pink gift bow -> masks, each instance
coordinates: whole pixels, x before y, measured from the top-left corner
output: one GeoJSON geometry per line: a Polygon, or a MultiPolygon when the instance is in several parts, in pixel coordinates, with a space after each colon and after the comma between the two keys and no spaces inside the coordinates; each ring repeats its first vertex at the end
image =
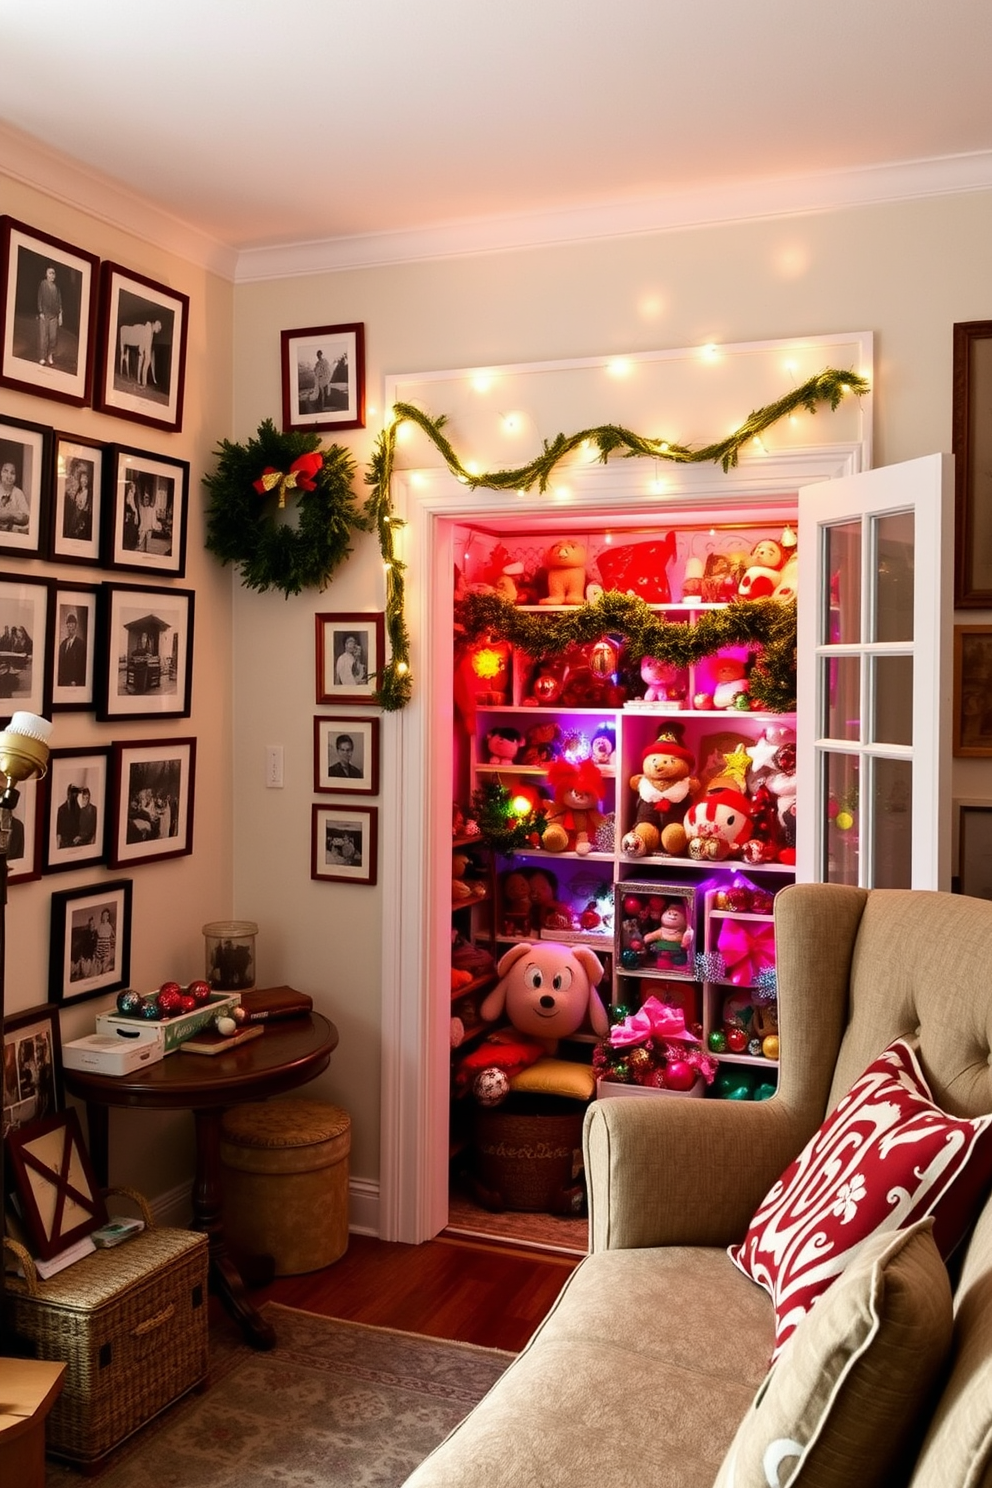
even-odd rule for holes
{"type": "Polygon", "coordinates": [[[670,1038],[696,1043],[700,1040],[686,1029],[683,1009],[663,1004],[656,998],[650,995],[636,1013],[629,1015],[610,1030],[609,1041],[613,1047],[626,1047],[647,1043],[653,1039],[662,1040],[670,1038]]]}
{"type": "Polygon", "coordinates": [[[753,985],[759,972],[775,965],[774,940],[773,926],[765,924],[754,926],[732,919],[723,921],[717,941],[717,948],[724,958],[727,969],[727,979],[737,985],[753,985]]]}

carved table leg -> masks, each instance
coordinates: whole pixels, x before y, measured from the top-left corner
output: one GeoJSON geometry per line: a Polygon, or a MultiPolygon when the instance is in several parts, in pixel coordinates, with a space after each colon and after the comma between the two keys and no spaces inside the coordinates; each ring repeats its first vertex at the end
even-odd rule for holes
{"type": "Polygon", "coordinates": [[[192,1196],[194,1219],[193,1227],[207,1234],[209,1247],[210,1286],[234,1320],[242,1327],[248,1342],[258,1349],[271,1349],[276,1342],[275,1331],[260,1315],[248,1299],[244,1280],[229,1254],[223,1227],[221,1188],[220,1144],[222,1108],[214,1107],[194,1110],[196,1134],[196,1172],[192,1196]]]}
{"type": "Polygon", "coordinates": [[[102,1189],[109,1185],[109,1108],[104,1105],[86,1101],[88,1142],[89,1152],[97,1182],[102,1189]]]}

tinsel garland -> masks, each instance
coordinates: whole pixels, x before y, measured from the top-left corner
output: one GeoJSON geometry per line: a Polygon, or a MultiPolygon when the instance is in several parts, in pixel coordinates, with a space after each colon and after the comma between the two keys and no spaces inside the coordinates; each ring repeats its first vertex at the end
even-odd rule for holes
{"type": "Polygon", "coordinates": [[[203,480],[212,500],[207,512],[206,547],[224,563],[239,563],[243,586],[263,592],[274,587],[288,596],[307,588],[322,589],[349,552],[352,531],[368,529],[369,521],[355,506],[351,483],[355,467],[350,452],[337,444],[322,450],[318,433],[278,432],[270,419],[261,423],[256,437],[241,445],[224,439],[217,448],[217,468],[203,480]],[[298,526],[275,521],[276,496],[282,506],[287,488],[298,497],[298,526]],[[313,477],[297,484],[286,476],[302,456],[319,453],[321,459],[313,477]],[[257,489],[270,471],[274,480],[271,491],[257,489]]]}
{"type": "MultiPolygon", "coordinates": [[[[530,464],[510,469],[480,473],[467,470],[443,431],[447,420],[443,415],[433,419],[411,404],[400,402],[394,406],[392,422],[379,434],[364,480],[371,489],[365,512],[367,525],[378,533],[387,574],[385,622],[392,658],[382,671],[377,701],[386,709],[402,708],[411,695],[409,636],[404,617],[404,566],[395,559],[393,536],[397,521],[392,515],[390,486],[394,467],[397,428],[404,422],[414,422],[435,446],[451,472],[470,489],[527,490],[536,483],[543,494],[557,465],[579,448],[595,445],[602,464],[619,451],[626,457],[644,457],[682,464],[719,463],[726,472],[737,464],[740,450],[785,416],[802,409],[814,415],[821,403],[835,409],[846,392],[861,396],[869,390],[869,382],[852,371],[827,368],[771,404],[753,411],[739,428],[724,439],[696,449],[661,439],[644,437],[618,425],[596,426],[571,435],[558,434],[530,464]]],[[[783,665],[774,658],[775,644],[759,636],[755,638],[765,649],[759,667],[769,665],[769,648],[773,651],[767,685],[753,675],[750,689],[769,711],[789,711],[793,703],[784,699],[790,688],[783,665]]],[[[794,615],[791,640],[794,647],[794,615]]]]}
{"type": "Polygon", "coordinates": [[[637,597],[609,590],[595,600],[564,612],[541,615],[522,610],[495,594],[468,594],[457,606],[456,623],[469,641],[491,636],[505,640],[536,657],[563,654],[570,646],[591,643],[607,634],[621,636],[627,643],[634,663],[646,654],[685,668],[729,645],[749,645],[758,652],[750,678],[750,695],[762,710],[779,713],[794,711],[796,704],[796,605],[767,600],[734,601],[721,610],[705,611],[694,622],[668,621],[637,597]]]}

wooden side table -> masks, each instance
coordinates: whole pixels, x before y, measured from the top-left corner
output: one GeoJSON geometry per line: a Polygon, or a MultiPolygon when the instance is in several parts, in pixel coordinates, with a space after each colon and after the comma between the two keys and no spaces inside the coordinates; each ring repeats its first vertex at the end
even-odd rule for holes
{"type": "Polygon", "coordinates": [[[0,1358],[0,1482],[20,1488],[45,1488],[45,1421],[61,1391],[66,1364],[14,1358],[0,1358]]]}
{"type": "Polygon", "coordinates": [[[217,1294],[253,1346],[266,1350],[275,1344],[275,1332],[248,1301],[244,1280],[229,1254],[223,1226],[220,1151],[221,1119],[225,1108],[242,1102],[262,1100],[301,1086],[326,1069],[339,1040],[336,1027],[322,1015],[315,1013],[266,1024],[264,1035],[209,1057],[178,1051],[153,1064],[119,1077],[67,1069],[63,1072],[66,1090],[86,1103],[90,1151],[99,1183],[108,1184],[109,1108],[188,1109],[193,1112],[196,1140],[196,1172],[192,1191],[193,1227],[208,1234],[211,1289],[217,1294]]]}

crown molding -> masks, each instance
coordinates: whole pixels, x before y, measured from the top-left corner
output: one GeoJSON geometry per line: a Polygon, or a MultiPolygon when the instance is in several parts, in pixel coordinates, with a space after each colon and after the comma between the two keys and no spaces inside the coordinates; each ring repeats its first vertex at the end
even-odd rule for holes
{"type": "Polygon", "coordinates": [[[238,252],[109,178],[7,125],[0,124],[0,171],[9,178],[48,195],[65,206],[77,209],[116,229],[128,233],[205,270],[233,282],[236,276],[238,252]]]}
{"type": "Polygon", "coordinates": [[[385,266],[422,260],[524,249],[693,228],[992,189],[992,153],[987,151],[898,164],[693,188],[659,197],[617,202],[544,213],[470,220],[433,227],[240,250],[235,277],[238,283],[385,266]]]}

